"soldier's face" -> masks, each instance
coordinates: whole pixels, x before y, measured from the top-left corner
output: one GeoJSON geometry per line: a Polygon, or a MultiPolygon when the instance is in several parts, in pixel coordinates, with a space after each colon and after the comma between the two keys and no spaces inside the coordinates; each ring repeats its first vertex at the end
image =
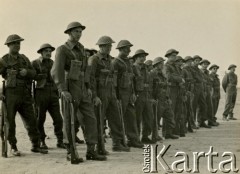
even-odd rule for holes
{"type": "Polygon", "coordinates": [[[84,52],[86,53],[86,56],[87,58],[91,56],[91,53],[88,51],[84,52]]]}
{"type": "Polygon", "coordinates": [[[69,33],[70,37],[73,41],[77,41],[77,43],[80,39],[82,35],[82,28],[78,27],[79,28],[75,28],[71,30],[70,31],[69,33]]]}
{"type": "Polygon", "coordinates": [[[212,73],[217,73],[217,68],[215,67],[216,68],[212,68],[212,73]]]}
{"type": "Polygon", "coordinates": [[[51,48],[45,48],[47,49],[43,49],[41,53],[42,57],[45,59],[50,59],[51,58],[52,50],[51,48]]]}
{"type": "Polygon", "coordinates": [[[101,53],[109,55],[111,51],[112,47],[112,44],[108,44],[104,45],[101,45],[100,48],[101,53]]]}
{"type": "Polygon", "coordinates": [[[164,69],[163,68],[164,63],[163,62],[159,62],[161,63],[158,63],[157,69],[160,70],[164,69]]]}
{"type": "Polygon", "coordinates": [[[235,72],[235,67],[232,67],[230,70],[230,72],[235,72]]]}
{"type": "Polygon", "coordinates": [[[13,53],[18,53],[20,51],[20,47],[21,43],[19,42],[13,42],[8,45],[9,49],[10,52],[13,53]]]}
{"type": "Polygon", "coordinates": [[[124,56],[128,56],[130,54],[131,50],[131,48],[129,47],[124,47],[120,49],[120,51],[124,56]]]}
{"type": "Polygon", "coordinates": [[[199,65],[200,61],[200,59],[196,58],[198,59],[196,59],[193,61],[194,65],[199,65]]]}
{"type": "Polygon", "coordinates": [[[210,65],[207,63],[202,63],[201,65],[203,69],[208,69],[206,68],[210,65]]]}
{"type": "Polygon", "coordinates": [[[177,53],[171,53],[173,54],[169,55],[170,60],[171,59],[175,59],[177,55],[177,53]]]}
{"type": "Polygon", "coordinates": [[[146,60],[146,55],[142,54],[138,56],[139,62],[139,63],[143,64],[146,60]]]}

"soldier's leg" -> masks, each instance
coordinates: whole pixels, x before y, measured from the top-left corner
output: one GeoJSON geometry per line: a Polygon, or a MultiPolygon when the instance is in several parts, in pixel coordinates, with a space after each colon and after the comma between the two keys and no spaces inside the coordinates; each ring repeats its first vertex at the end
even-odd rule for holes
{"type": "Polygon", "coordinates": [[[57,147],[62,148],[64,148],[63,141],[63,121],[62,117],[60,113],[60,108],[59,104],[58,97],[57,95],[52,95],[51,98],[51,100],[49,104],[48,110],[53,120],[54,130],[54,132],[57,138],[57,147]]]}
{"type": "Polygon", "coordinates": [[[98,139],[97,122],[96,117],[94,113],[94,107],[90,97],[89,96],[85,96],[80,102],[78,106],[80,111],[83,115],[83,119],[85,127],[85,132],[84,132],[87,145],[87,149],[86,158],[88,160],[98,160],[102,161],[107,159],[106,157],[98,154],[96,150],[96,144],[98,143],[98,139]]]}
{"type": "Polygon", "coordinates": [[[168,139],[178,139],[178,136],[174,135],[173,132],[175,128],[175,124],[174,113],[171,106],[170,105],[166,103],[162,103],[162,116],[164,120],[165,124],[166,132],[165,138],[168,139]]]}
{"type": "MultiPolygon", "coordinates": [[[[143,113],[142,115],[143,119],[142,126],[143,124],[142,131],[142,141],[143,139],[143,138],[147,138],[150,134],[151,135],[153,129],[152,129],[154,117],[152,104],[150,100],[145,100],[143,108],[143,113]]],[[[149,143],[153,143],[151,142],[153,141],[149,142],[149,143]]]]}
{"type": "Polygon", "coordinates": [[[39,90],[36,91],[35,104],[35,111],[37,119],[37,124],[40,135],[40,141],[42,142],[41,146],[46,149],[48,148],[45,143],[45,139],[46,135],[45,132],[44,125],[46,118],[46,114],[48,107],[49,103],[50,103],[48,94],[46,93],[42,93],[45,91],[39,90]]]}
{"type": "Polygon", "coordinates": [[[205,126],[205,122],[208,118],[207,117],[206,109],[207,109],[206,101],[207,103],[206,97],[204,95],[203,90],[200,94],[198,104],[199,108],[198,121],[200,124],[201,125],[204,127],[207,127],[208,129],[208,126],[205,126]]]}
{"type": "Polygon", "coordinates": [[[9,90],[9,88],[6,92],[6,98],[7,114],[6,121],[8,124],[8,135],[7,139],[8,139],[10,145],[12,146],[16,146],[17,142],[16,135],[16,127],[15,118],[17,110],[17,106],[19,105],[19,101],[21,96],[20,97],[16,95],[12,95],[12,90],[9,90]]]}
{"type": "Polygon", "coordinates": [[[39,132],[37,128],[37,120],[35,115],[34,114],[32,97],[31,96],[29,93],[26,93],[22,100],[21,104],[18,110],[24,123],[24,125],[28,132],[28,136],[29,136],[32,143],[32,147],[31,151],[34,152],[47,153],[47,151],[42,149],[40,149],[40,145],[39,140],[40,142],[40,136],[39,132]]]}
{"type": "Polygon", "coordinates": [[[233,93],[228,91],[226,92],[225,107],[223,114],[223,118],[224,116],[226,118],[230,112],[231,107],[233,98],[233,93]]]}
{"type": "Polygon", "coordinates": [[[145,105],[144,99],[143,96],[140,95],[140,97],[139,95],[135,103],[136,113],[137,126],[138,130],[138,133],[141,137],[141,132],[142,132],[141,128],[143,128],[143,123],[142,125],[143,117],[143,113],[145,105]]]}
{"type": "MultiPolygon", "coordinates": [[[[106,111],[106,115],[110,129],[111,129],[111,134],[113,143],[113,147],[112,150],[115,151],[123,151],[128,152],[131,150],[127,147],[123,146],[124,139],[122,138],[126,138],[123,135],[123,131],[122,124],[120,118],[120,114],[118,109],[117,100],[115,97],[112,97],[109,102],[109,104],[106,111]]],[[[124,125],[124,122],[123,123],[124,125]]]]}
{"type": "Polygon", "coordinates": [[[237,94],[237,91],[234,91],[232,96],[232,100],[229,111],[229,119],[235,120],[237,119],[233,117],[233,110],[235,106],[237,94]]]}
{"type": "Polygon", "coordinates": [[[202,88],[199,86],[195,86],[194,91],[194,97],[192,101],[192,105],[193,111],[194,120],[198,119],[196,118],[197,116],[197,110],[200,96],[202,88]]]}

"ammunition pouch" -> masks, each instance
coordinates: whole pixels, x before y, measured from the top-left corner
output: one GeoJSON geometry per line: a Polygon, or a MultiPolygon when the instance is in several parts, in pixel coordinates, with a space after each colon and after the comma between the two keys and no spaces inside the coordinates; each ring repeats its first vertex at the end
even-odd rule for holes
{"type": "Polygon", "coordinates": [[[68,79],[72,80],[76,80],[77,81],[82,79],[83,76],[84,78],[84,72],[82,72],[82,61],[75,60],[71,60],[71,64],[70,69],[68,75],[68,79]]]}
{"type": "Polygon", "coordinates": [[[17,76],[16,78],[17,74],[17,70],[8,69],[7,71],[6,86],[6,87],[11,88],[13,88],[17,86],[17,76]]]}
{"type": "Polygon", "coordinates": [[[143,91],[144,89],[144,78],[142,76],[138,76],[135,78],[136,82],[136,90],[139,91],[143,91]]]}
{"type": "Polygon", "coordinates": [[[132,83],[132,79],[133,75],[132,73],[131,73],[126,72],[122,73],[122,75],[120,79],[120,88],[121,88],[125,89],[130,87],[132,83]]]}

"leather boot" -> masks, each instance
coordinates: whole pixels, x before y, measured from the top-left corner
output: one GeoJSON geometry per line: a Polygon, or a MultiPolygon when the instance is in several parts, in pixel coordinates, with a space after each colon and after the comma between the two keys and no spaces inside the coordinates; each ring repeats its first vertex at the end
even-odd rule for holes
{"type": "Polygon", "coordinates": [[[48,149],[48,147],[45,142],[45,140],[41,140],[40,145],[41,150],[42,149],[46,149],[44,150],[48,149]]]}
{"type": "Polygon", "coordinates": [[[19,152],[18,149],[16,145],[11,145],[11,154],[14,156],[21,156],[20,150],[19,152]]]}
{"type": "Polygon", "coordinates": [[[114,139],[113,144],[112,150],[118,152],[130,152],[130,148],[127,146],[123,146],[121,142],[121,140],[115,140],[114,139]]]}
{"type": "Polygon", "coordinates": [[[107,157],[103,155],[99,155],[95,149],[95,144],[87,144],[87,148],[86,159],[89,160],[104,161],[108,160],[107,159],[107,157]]]}

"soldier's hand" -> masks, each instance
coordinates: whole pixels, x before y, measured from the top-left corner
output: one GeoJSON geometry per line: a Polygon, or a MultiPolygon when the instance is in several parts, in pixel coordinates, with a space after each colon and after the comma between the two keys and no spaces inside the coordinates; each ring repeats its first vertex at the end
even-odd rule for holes
{"type": "Polygon", "coordinates": [[[87,94],[91,99],[92,97],[92,93],[91,89],[89,89],[87,90],[87,94]]]}
{"type": "Polygon", "coordinates": [[[20,73],[21,76],[26,76],[27,74],[27,70],[23,68],[24,69],[21,69],[19,73],[20,73]]]}
{"type": "Polygon", "coordinates": [[[97,106],[102,103],[101,102],[101,101],[99,97],[95,97],[93,100],[94,105],[97,106]]]}
{"type": "Polygon", "coordinates": [[[182,78],[182,84],[186,83],[185,82],[184,78],[183,80],[182,78]]]}
{"type": "Polygon", "coordinates": [[[63,95],[63,96],[68,102],[72,102],[72,95],[67,91],[63,91],[62,90],[61,95],[63,95]]]}
{"type": "Polygon", "coordinates": [[[134,104],[137,98],[135,94],[134,93],[130,99],[131,103],[133,103],[134,104]]]}
{"type": "Polygon", "coordinates": [[[0,100],[4,100],[5,98],[6,97],[2,94],[0,94],[0,100]]]}
{"type": "Polygon", "coordinates": [[[157,102],[156,100],[152,99],[149,101],[154,104],[158,103],[157,102]]]}

